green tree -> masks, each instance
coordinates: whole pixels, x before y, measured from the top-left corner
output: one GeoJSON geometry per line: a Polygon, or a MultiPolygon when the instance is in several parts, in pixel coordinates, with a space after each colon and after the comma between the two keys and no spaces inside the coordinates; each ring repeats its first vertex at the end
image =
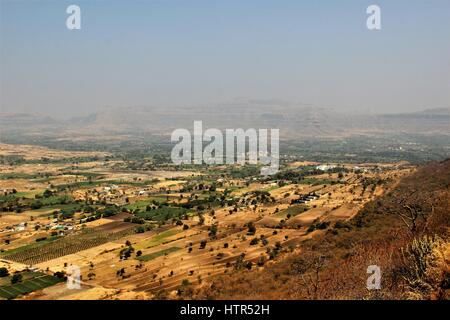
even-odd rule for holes
{"type": "Polygon", "coordinates": [[[11,284],[15,284],[21,282],[23,277],[21,274],[14,274],[11,279],[11,284]]]}
{"type": "Polygon", "coordinates": [[[0,269],[0,277],[5,277],[9,275],[8,269],[4,267],[3,267],[1,268],[0,269]]]}

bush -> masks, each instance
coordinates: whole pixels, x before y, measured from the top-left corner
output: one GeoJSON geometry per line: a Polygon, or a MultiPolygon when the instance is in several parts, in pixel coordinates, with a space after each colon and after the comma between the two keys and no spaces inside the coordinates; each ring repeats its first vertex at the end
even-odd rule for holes
{"type": "Polygon", "coordinates": [[[190,283],[188,279],[183,279],[181,283],[181,286],[185,287],[190,285],[190,283]]]}
{"type": "Polygon", "coordinates": [[[15,284],[21,282],[23,277],[22,276],[21,274],[14,274],[11,279],[11,284],[15,284]]]}
{"type": "Polygon", "coordinates": [[[41,201],[37,200],[35,201],[33,201],[30,205],[31,209],[35,210],[36,209],[40,209],[43,205],[41,201]]]}
{"type": "Polygon", "coordinates": [[[408,285],[411,294],[413,298],[418,298],[422,299],[428,297],[431,292],[435,289],[436,285],[434,277],[430,275],[431,271],[435,264],[436,259],[435,250],[440,245],[440,240],[437,238],[429,236],[424,236],[423,238],[415,239],[408,245],[404,248],[401,249],[404,265],[404,277],[408,285]]]}
{"type": "Polygon", "coordinates": [[[8,269],[4,267],[1,267],[0,270],[0,277],[5,277],[9,275],[8,269]]]}
{"type": "Polygon", "coordinates": [[[215,238],[217,233],[218,228],[217,225],[218,224],[213,224],[210,228],[209,236],[213,238],[215,238]]]}
{"type": "Polygon", "coordinates": [[[135,231],[137,233],[144,233],[145,232],[145,228],[142,226],[140,226],[136,228],[135,231]]]}
{"type": "Polygon", "coordinates": [[[246,234],[250,235],[254,235],[256,232],[256,228],[254,224],[252,223],[254,222],[249,222],[247,226],[248,226],[248,233],[246,234]]]}

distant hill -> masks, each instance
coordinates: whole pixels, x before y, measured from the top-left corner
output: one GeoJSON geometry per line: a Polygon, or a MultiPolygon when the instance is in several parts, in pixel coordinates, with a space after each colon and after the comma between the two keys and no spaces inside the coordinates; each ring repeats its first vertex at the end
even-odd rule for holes
{"type": "Polygon", "coordinates": [[[450,108],[430,109],[419,112],[398,114],[378,115],[343,113],[337,112],[331,109],[276,101],[248,100],[207,106],[181,107],[124,107],[107,109],[85,117],[79,117],[62,120],[56,120],[50,117],[30,114],[0,114],[0,125],[2,134],[44,135],[69,134],[99,135],[104,134],[125,134],[138,135],[143,133],[170,134],[175,128],[185,128],[192,130],[194,120],[202,120],[205,128],[279,128],[281,138],[312,137],[332,137],[352,134],[367,133],[371,134],[405,132],[431,134],[435,133],[448,134],[450,121],[450,108]]]}

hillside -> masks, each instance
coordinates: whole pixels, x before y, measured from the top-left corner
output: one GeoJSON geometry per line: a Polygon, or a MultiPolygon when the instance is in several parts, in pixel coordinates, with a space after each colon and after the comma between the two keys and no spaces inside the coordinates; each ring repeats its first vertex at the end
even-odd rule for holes
{"type": "Polygon", "coordinates": [[[450,159],[442,162],[428,164],[402,180],[394,190],[369,203],[350,220],[344,223],[340,222],[330,226],[322,235],[303,242],[300,248],[292,253],[286,248],[283,249],[285,253],[279,260],[267,264],[258,271],[236,270],[232,274],[220,276],[199,289],[187,290],[183,298],[222,299],[448,299],[450,295],[450,159]],[[368,265],[378,265],[382,271],[381,290],[366,290],[367,269],[368,265]]]}

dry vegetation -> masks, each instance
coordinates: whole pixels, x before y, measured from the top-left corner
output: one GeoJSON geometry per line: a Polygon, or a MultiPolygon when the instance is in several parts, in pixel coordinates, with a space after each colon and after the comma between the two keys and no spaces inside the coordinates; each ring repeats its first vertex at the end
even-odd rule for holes
{"type": "Polygon", "coordinates": [[[450,244],[449,240],[450,224],[450,161],[428,165],[403,180],[396,189],[370,202],[353,218],[345,223],[336,223],[323,234],[303,243],[299,253],[287,254],[282,261],[277,262],[258,272],[242,272],[220,277],[198,290],[190,292],[191,297],[207,299],[364,299],[448,299],[450,292],[450,244]],[[382,271],[382,279],[381,290],[366,290],[367,270],[368,265],[378,265],[382,271]]]}

